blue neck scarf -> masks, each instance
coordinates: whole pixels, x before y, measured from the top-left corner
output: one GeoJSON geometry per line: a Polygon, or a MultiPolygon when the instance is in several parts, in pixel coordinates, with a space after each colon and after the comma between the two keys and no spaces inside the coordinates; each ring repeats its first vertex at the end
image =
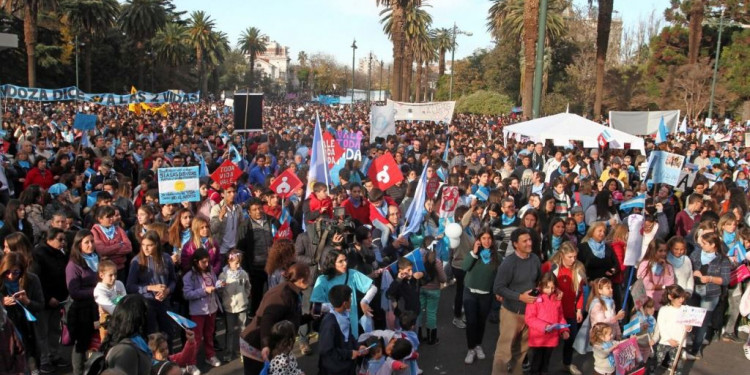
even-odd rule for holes
{"type": "Polygon", "coordinates": [[[23,220],[18,220],[18,227],[19,231],[23,231],[24,227],[23,222],[23,220]]]}
{"type": "Polygon", "coordinates": [[[20,289],[19,281],[11,281],[6,279],[6,280],[2,281],[6,289],[8,297],[9,296],[11,296],[19,291],[20,289]]]}
{"type": "Polygon", "coordinates": [[[651,271],[653,275],[657,276],[661,276],[664,270],[664,266],[662,264],[658,263],[654,263],[651,267],[651,271]]]}
{"type": "Polygon", "coordinates": [[[722,236],[724,243],[728,245],[728,246],[735,242],[736,238],[736,231],[731,233],[729,232],[723,231],[723,236],[722,236]]]}
{"type": "Polygon", "coordinates": [[[576,224],[577,232],[581,235],[585,235],[586,231],[586,225],[585,221],[583,221],[581,222],[576,224]]]}
{"type": "Polygon", "coordinates": [[[706,265],[710,263],[715,259],[717,255],[716,252],[710,253],[706,252],[702,250],[701,253],[701,257],[700,257],[702,265],[706,265]]]}
{"type": "Polygon", "coordinates": [[[97,272],[98,272],[99,256],[95,253],[88,254],[82,253],[81,254],[82,258],[83,258],[87,265],[92,271],[97,272]]]}
{"type": "Polygon", "coordinates": [[[491,253],[489,249],[483,248],[479,253],[481,259],[484,264],[489,264],[491,260],[491,253]]]}
{"type": "Polygon", "coordinates": [[[602,260],[605,256],[605,244],[602,240],[602,242],[596,242],[593,238],[589,238],[591,239],[588,239],[588,244],[592,251],[593,255],[602,260]]]}
{"type": "Polygon", "coordinates": [[[208,244],[209,240],[209,238],[207,237],[201,237],[201,240],[200,240],[203,247],[207,249],[208,244]]]}
{"type": "Polygon", "coordinates": [[[685,254],[679,257],[675,257],[670,251],[667,255],[667,259],[669,263],[673,265],[674,268],[681,268],[686,258],[685,254]]]}
{"type": "Polygon", "coordinates": [[[190,240],[191,236],[191,230],[188,228],[181,232],[181,245],[184,246],[190,240]]]}
{"type": "Polygon", "coordinates": [[[607,309],[610,310],[614,311],[615,309],[615,305],[614,301],[612,297],[604,296],[600,296],[600,297],[604,302],[607,309]]]}
{"type": "Polygon", "coordinates": [[[563,241],[563,238],[561,237],[555,236],[553,235],[551,239],[551,246],[553,251],[556,251],[560,246],[563,241]]]}
{"type": "Polygon", "coordinates": [[[142,336],[138,335],[134,335],[136,336],[131,337],[131,340],[134,345],[141,351],[147,354],[148,354],[149,358],[154,356],[150,349],[148,345],[142,336]]]}
{"type": "MultiPolygon", "coordinates": [[[[610,341],[606,342],[601,343],[602,348],[605,350],[612,349],[610,348],[614,347],[614,342],[610,341]]],[[[615,367],[615,361],[614,356],[610,351],[610,353],[607,358],[611,367],[615,367]]]]}
{"type": "Polygon", "coordinates": [[[30,162],[28,161],[18,161],[18,165],[25,169],[29,169],[30,167],[30,162]]]}
{"type": "Polygon", "coordinates": [[[97,224],[98,226],[101,230],[108,240],[113,240],[115,236],[116,232],[116,227],[113,225],[109,226],[111,227],[106,227],[100,224],[97,224]]]}
{"type": "Polygon", "coordinates": [[[501,217],[503,227],[504,226],[508,226],[512,224],[516,218],[516,216],[508,217],[504,214],[501,217]]]}
{"type": "Polygon", "coordinates": [[[648,325],[648,331],[649,333],[653,333],[655,328],[656,322],[655,318],[651,315],[647,315],[641,311],[637,311],[637,317],[639,318],[641,322],[646,322],[648,325]]]}

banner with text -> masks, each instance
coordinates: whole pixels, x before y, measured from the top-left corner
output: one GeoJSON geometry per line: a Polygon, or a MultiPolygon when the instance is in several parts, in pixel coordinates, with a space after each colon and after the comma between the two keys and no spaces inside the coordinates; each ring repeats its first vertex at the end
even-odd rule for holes
{"type": "Polygon", "coordinates": [[[389,135],[396,135],[395,117],[396,113],[392,100],[388,102],[385,106],[372,105],[370,112],[370,121],[371,125],[370,134],[370,142],[374,143],[377,137],[385,138],[389,135]]]}
{"type": "Polygon", "coordinates": [[[337,131],[336,137],[340,146],[344,149],[345,155],[346,160],[357,160],[361,161],[362,159],[360,148],[363,135],[361,131],[354,132],[344,131],[337,131]]]}
{"type": "Polygon", "coordinates": [[[159,204],[175,204],[185,202],[195,202],[200,201],[199,184],[199,166],[192,167],[164,168],[158,168],[158,172],[159,204]]]}
{"type": "Polygon", "coordinates": [[[420,103],[411,103],[399,102],[388,100],[386,104],[390,105],[392,104],[396,112],[395,120],[430,121],[449,123],[451,122],[455,107],[455,101],[420,103]]]}
{"type": "Polygon", "coordinates": [[[75,100],[109,106],[122,105],[126,105],[138,103],[160,104],[169,103],[198,103],[200,98],[200,92],[188,93],[166,91],[159,93],[153,93],[142,91],[138,91],[132,94],[126,94],[122,95],[110,93],[85,93],[74,86],[54,89],[32,88],[18,86],[7,84],[5,85],[0,85],[0,98],[46,102],[49,101],[71,101],[75,100]]]}

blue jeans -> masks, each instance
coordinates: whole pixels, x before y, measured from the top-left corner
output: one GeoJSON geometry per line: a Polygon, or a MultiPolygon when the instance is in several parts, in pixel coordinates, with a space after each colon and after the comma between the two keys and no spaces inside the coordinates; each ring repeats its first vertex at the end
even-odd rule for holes
{"type": "Polygon", "coordinates": [[[690,305],[694,306],[698,306],[707,310],[705,317],[701,326],[693,330],[695,336],[693,341],[691,354],[695,354],[699,353],[704,339],[708,330],[712,317],[713,312],[719,300],[720,296],[707,297],[702,297],[697,293],[693,293],[691,297],[691,301],[690,305]]]}
{"type": "Polygon", "coordinates": [[[467,287],[463,294],[463,305],[466,318],[466,332],[468,349],[474,349],[476,346],[481,345],[486,327],[487,317],[489,313],[493,298],[492,294],[480,294],[471,292],[467,287]]]}

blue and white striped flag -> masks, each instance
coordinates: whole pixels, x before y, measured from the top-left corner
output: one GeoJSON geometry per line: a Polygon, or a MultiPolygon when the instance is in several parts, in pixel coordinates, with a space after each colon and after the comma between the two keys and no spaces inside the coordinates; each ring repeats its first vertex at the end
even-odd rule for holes
{"type": "Polygon", "coordinates": [[[635,208],[638,208],[643,209],[645,206],[645,202],[646,198],[645,195],[639,195],[629,200],[624,202],[620,205],[620,209],[623,210],[635,208]]]}
{"type": "Polygon", "coordinates": [[[443,156],[443,161],[448,162],[449,153],[450,143],[450,137],[448,137],[445,148],[443,156]]]}
{"type": "Polygon", "coordinates": [[[307,176],[307,189],[305,194],[305,198],[309,197],[313,192],[313,185],[317,182],[324,182],[327,188],[330,186],[328,166],[326,159],[325,145],[323,140],[320,122],[318,114],[316,112],[316,122],[310,160],[310,167],[307,176]]]}
{"type": "Polygon", "coordinates": [[[179,325],[184,329],[192,329],[196,327],[197,325],[195,322],[173,312],[167,310],[167,314],[179,325]]]}
{"type": "Polygon", "coordinates": [[[420,231],[422,222],[424,218],[423,213],[426,195],[426,190],[427,180],[426,176],[427,166],[425,166],[422,173],[416,189],[414,197],[407,210],[405,217],[406,222],[405,223],[401,233],[402,236],[411,233],[415,234],[420,231]]]}
{"type": "Polygon", "coordinates": [[[235,147],[233,144],[230,144],[229,152],[231,160],[233,163],[238,164],[242,161],[242,158],[239,152],[235,147]]]}
{"type": "Polygon", "coordinates": [[[636,317],[629,323],[624,325],[623,328],[623,337],[628,337],[632,335],[638,334],[640,331],[640,324],[641,326],[640,318],[636,317]]]}

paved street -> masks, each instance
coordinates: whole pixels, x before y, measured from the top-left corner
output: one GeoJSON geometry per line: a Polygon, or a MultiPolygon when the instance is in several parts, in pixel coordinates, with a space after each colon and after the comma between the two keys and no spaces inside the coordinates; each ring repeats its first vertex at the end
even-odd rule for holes
{"type": "MultiPolygon", "coordinates": [[[[440,342],[437,346],[421,345],[419,364],[425,375],[459,374],[469,372],[473,375],[491,374],[492,356],[498,335],[498,325],[488,323],[487,330],[483,346],[487,355],[487,359],[476,362],[469,367],[463,363],[466,352],[464,331],[453,326],[450,311],[455,288],[451,286],[443,290],[439,314],[439,332],[440,342]]],[[[694,362],[687,362],[684,374],[698,375],[721,374],[747,374],[749,362],[744,358],[741,345],[721,342],[715,342],[704,351],[704,359],[694,362]]],[[[242,365],[238,360],[218,368],[212,369],[206,364],[200,364],[201,371],[211,370],[207,374],[217,375],[242,374],[242,365]]],[[[298,358],[301,367],[307,375],[317,375],[317,355],[298,358]]],[[[593,358],[589,355],[575,357],[574,361],[585,374],[592,374],[593,358]]],[[[562,371],[561,348],[557,347],[551,363],[551,374],[567,374],[562,371]]],[[[218,338],[223,339],[223,331],[221,331],[218,338]]],[[[66,374],[70,373],[69,369],[66,374]]]]}

